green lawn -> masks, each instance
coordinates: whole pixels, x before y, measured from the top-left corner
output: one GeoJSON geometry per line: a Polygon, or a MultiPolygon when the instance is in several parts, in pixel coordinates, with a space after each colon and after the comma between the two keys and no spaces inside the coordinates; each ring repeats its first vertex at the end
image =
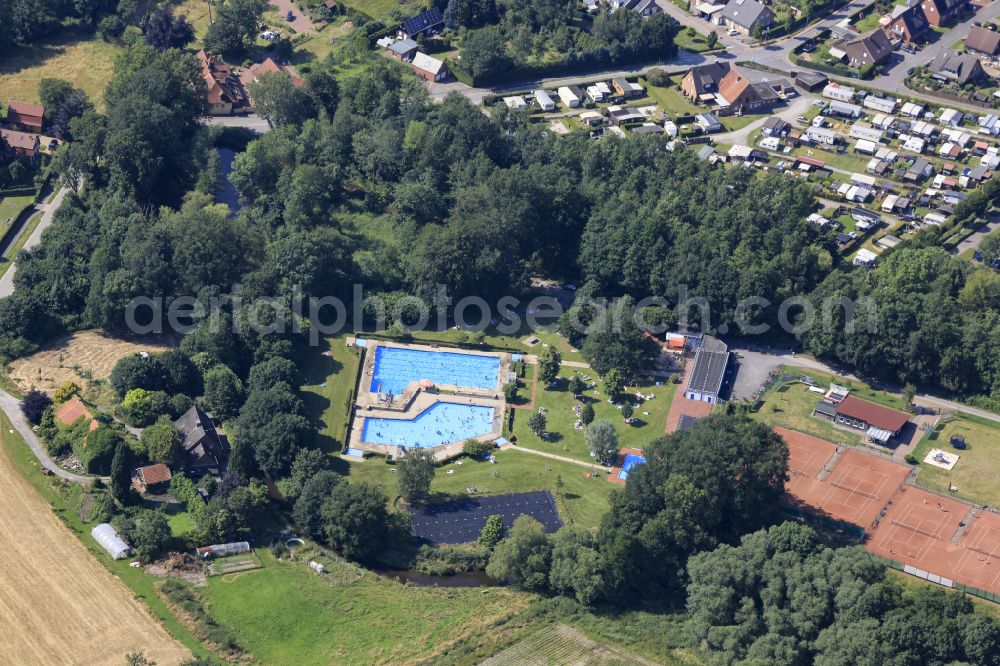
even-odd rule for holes
{"type": "Polygon", "coordinates": [[[996,482],[1000,474],[1000,425],[985,421],[977,422],[959,416],[944,422],[930,435],[923,438],[913,453],[919,461],[918,483],[933,490],[948,492],[950,482],[958,487],[958,497],[977,503],[1000,507],[1000,485],[996,482]],[[960,455],[960,459],[952,471],[948,471],[922,462],[932,447],[960,455]],[[956,451],[949,443],[953,435],[963,435],[968,448],[956,451]]]}
{"type": "Polygon", "coordinates": [[[8,219],[15,219],[23,209],[33,204],[35,198],[30,195],[6,197],[0,198],[0,237],[6,229],[2,224],[8,219]]]}
{"type": "MultiPolygon", "coordinates": [[[[646,79],[641,79],[640,84],[646,88],[647,95],[653,99],[662,110],[673,117],[696,114],[702,111],[686,99],[679,89],[672,87],[663,87],[651,85],[646,79]]],[[[673,84],[679,83],[680,77],[670,77],[673,84]]]]}
{"type": "MultiPolygon", "coordinates": [[[[814,405],[821,399],[821,394],[810,391],[808,385],[796,381],[781,385],[766,394],[763,404],[754,417],[769,425],[780,425],[816,436],[833,442],[854,445],[862,444],[862,436],[855,431],[835,427],[829,420],[812,416],[814,405]]],[[[786,368],[785,372],[809,376],[822,388],[828,388],[831,381],[847,387],[851,390],[851,394],[859,398],[883,404],[895,409],[902,409],[902,399],[897,396],[874,390],[865,385],[837,378],[829,374],[795,368],[786,368]]]]}
{"type": "Polygon", "coordinates": [[[169,516],[168,523],[171,529],[171,532],[174,537],[182,537],[190,532],[194,529],[194,524],[189,512],[184,512],[176,513],[169,516]]]}
{"type": "Polygon", "coordinates": [[[300,360],[299,366],[302,371],[303,380],[302,393],[309,414],[321,427],[319,441],[322,448],[329,452],[340,450],[345,441],[346,430],[351,407],[354,385],[360,362],[360,354],[357,348],[347,347],[344,336],[325,340],[319,347],[308,349],[306,358],[300,360]],[[324,356],[322,352],[329,352],[330,356],[324,356]]]}
{"type": "Polygon", "coordinates": [[[872,11],[866,16],[855,23],[854,27],[860,34],[864,34],[878,27],[879,25],[879,21],[882,16],[878,11],[872,11]]]}
{"type": "Polygon", "coordinates": [[[300,666],[335,664],[396,664],[432,660],[457,644],[469,640],[480,640],[528,605],[532,596],[505,589],[453,589],[407,586],[367,572],[361,580],[344,586],[322,580],[302,562],[277,561],[266,551],[260,551],[264,569],[244,573],[211,578],[202,594],[211,609],[212,618],[227,628],[261,663],[300,666]]]}
{"type": "Polygon", "coordinates": [[[527,410],[516,410],[513,431],[519,445],[593,463],[582,431],[573,428],[578,416],[574,413],[575,398],[567,389],[565,380],[578,373],[596,383],[596,389],[585,391],[584,396],[595,410],[595,420],[609,420],[616,426],[621,447],[643,448],[656,438],[663,435],[671,402],[678,386],[665,379],[659,379],[661,386],[646,382],[641,387],[630,387],[628,394],[632,397],[637,390],[645,395],[655,395],[653,399],[634,405],[633,417],[637,422],[633,425],[625,424],[620,411],[608,402],[595,371],[563,367],[559,376],[564,379],[556,389],[547,389],[541,385],[537,387],[535,411],[540,407],[547,409],[547,432],[553,434],[555,439],[541,439],[528,429],[527,422],[531,412],[527,410]]]}
{"type": "Polygon", "coordinates": [[[727,131],[735,131],[743,128],[754,122],[771,116],[771,114],[745,114],[741,116],[724,116],[719,119],[725,127],[727,131]]]}
{"type": "MultiPolygon", "coordinates": [[[[693,35],[689,34],[689,29],[681,29],[675,38],[675,43],[678,48],[693,52],[703,52],[710,49],[707,43],[706,36],[698,32],[693,35]]],[[[719,48],[718,42],[715,48],[719,48]]]]}
{"type": "MultiPolygon", "coordinates": [[[[5,239],[9,241],[14,240],[8,246],[0,246],[0,278],[4,275],[11,267],[30,236],[37,228],[42,216],[39,212],[27,221],[14,239],[5,239]]],[[[3,221],[10,217],[1,208],[10,201],[13,209],[19,204],[23,208],[32,205],[34,199],[30,196],[23,197],[8,197],[0,205],[0,234],[7,229],[3,226],[3,221]],[[18,203],[13,202],[18,199],[18,203]]],[[[20,214],[20,209],[14,215],[20,214]]]]}
{"type": "MultiPolygon", "coordinates": [[[[555,496],[564,521],[589,528],[597,526],[609,507],[608,498],[611,491],[618,486],[609,482],[605,476],[586,478],[586,474],[594,471],[572,463],[549,459],[527,452],[513,449],[495,452],[496,464],[483,461],[464,459],[439,466],[431,487],[432,497],[435,501],[468,496],[467,489],[474,485],[480,495],[490,495],[548,490],[555,496]],[[557,490],[560,478],[563,484],[562,494],[557,490]]],[[[348,475],[350,479],[377,484],[390,498],[398,496],[395,468],[376,457],[360,463],[346,463],[336,470],[348,475]]]]}

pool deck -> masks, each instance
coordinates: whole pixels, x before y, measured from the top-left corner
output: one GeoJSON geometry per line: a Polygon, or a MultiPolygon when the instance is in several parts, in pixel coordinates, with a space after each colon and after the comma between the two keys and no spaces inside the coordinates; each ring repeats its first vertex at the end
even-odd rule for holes
{"type": "Polygon", "coordinates": [[[365,359],[357,397],[353,409],[352,425],[348,442],[348,447],[398,458],[404,456],[406,447],[362,441],[365,419],[370,418],[412,420],[438,402],[489,407],[494,409],[493,427],[489,433],[425,449],[439,462],[461,455],[463,443],[469,439],[493,441],[502,435],[506,404],[501,387],[512,368],[511,354],[504,352],[490,352],[434,345],[401,343],[368,339],[365,349],[365,359]],[[494,389],[487,389],[437,384],[428,386],[421,381],[412,381],[400,395],[379,394],[369,391],[375,367],[376,347],[394,348],[434,352],[445,352],[499,358],[498,384],[494,389]]]}
{"type": "Polygon", "coordinates": [[[628,479],[622,479],[617,476],[622,470],[627,453],[645,457],[646,454],[643,450],[634,448],[624,448],[620,449],[614,466],[610,469],[608,477],[609,482],[625,485],[628,479]]]}

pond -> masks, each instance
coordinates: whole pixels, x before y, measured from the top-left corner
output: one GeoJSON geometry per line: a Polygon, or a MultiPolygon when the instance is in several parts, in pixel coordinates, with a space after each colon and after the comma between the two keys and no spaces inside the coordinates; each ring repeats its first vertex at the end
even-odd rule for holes
{"type": "Polygon", "coordinates": [[[423,586],[450,587],[459,588],[492,587],[503,586],[501,582],[489,576],[484,572],[468,572],[446,576],[432,575],[410,570],[374,570],[380,575],[394,579],[400,582],[423,586]]]}
{"type": "Polygon", "coordinates": [[[221,178],[220,185],[215,194],[216,202],[226,204],[230,209],[232,215],[234,215],[240,210],[241,206],[239,202],[239,192],[229,180],[229,176],[232,171],[236,153],[232,150],[228,148],[217,148],[221,178]]]}

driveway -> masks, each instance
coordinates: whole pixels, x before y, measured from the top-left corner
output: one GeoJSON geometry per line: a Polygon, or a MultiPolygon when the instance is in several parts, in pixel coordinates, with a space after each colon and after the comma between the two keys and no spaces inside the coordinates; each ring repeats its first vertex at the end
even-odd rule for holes
{"type": "Polygon", "coordinates": [[[1000,218],[993,217],[991,221],[983,225],[967,238],[951,249],[951,253],[957,255],[969,250],[976,250],[984,238],[995,230],[1000,229],[1000,218]]]}
{"type": "Polygon", "coordinates": [[[310,19],[306,16],[289,0],[270,0],[270,4],[277,10],[282,20],[286,25],[290,26],[295,33],[315,32],[315,26],[310,19]],[[290,22],[285,21],[285,18],[290,10],[294,19],[290,22]]]}
{"type": "MultiPolygon", "coordinates": [[[[750,135],[762,127],[769,118],[761,118],[738,130],[728,133],[713,136],[713,141],[734,145],[749,145],[748,140],[750,135]]],[[[797,125],[795,118],[801,116],[809,110],[813,97],[799,96],[783,109],[773,114],[791,124],[797,125]]]]}
{"type": "MultiPolygon", "coordinates": [[[[61,205],[64,197],[70,190],[66,187],[62,187],[51,200],[47,203],[36,206],[37,210],[43,211],[41,221],[26,242],[23,249],[28,250],[35,247],[40,243],[43,232],[52,224],[55,213],[61,205]]],[[[12,265],[0,279],[0,299],[10,295],[14,292],[13,278],[16,272],[16,265],[12,265]]],[[[12,256],[12,260],[17,259],[12,256]]]]}
{"type": "MultiPolygon", "coordinates": [[[[18,399],[0,389],[0,407],[14,427],[27,443],[42,466],[50,470],[57,476],[65,480],[78,483],[90,483],[94,477],[82,476],[64,470],[51,460],[48,456],[44,445],[33,431],[31,426],[21,412],[18,399]]],[[[108,477],[102,477],[106,482],[108,477]]]]}

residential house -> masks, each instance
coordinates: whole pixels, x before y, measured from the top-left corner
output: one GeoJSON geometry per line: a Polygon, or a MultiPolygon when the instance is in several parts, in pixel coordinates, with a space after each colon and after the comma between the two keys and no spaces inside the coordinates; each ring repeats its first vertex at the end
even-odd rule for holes
{"type": "Polygon", "coordinates": [[[6,124],[14,129],[30,132],[41,133],[43,129],[45,107],[41,105],[30,104],[14,100],[11,100],[8,105],[8,109],[6,119],[6,124]]]}
{"type": "Polygon", "coordinates": [[[965,40],[965,47],[968,52],[990,56],[996,56],[1000,50],[1000,32],[992,30],[979,26],[973,26],[970,31],[965,40]]]}
{"type": "Polygon", "coordinates": [[[182,441],[181,446],[186,456],[186,467],[192,474],[221,473],[226,451],[223,438],[219,435],[211,418],[197,406],[193,406],[173,424],[180,434],[182,441]]]}
{"type": "Polygon", "coordinates": [[[581,113],[577,118],[583,123],[589,126],[597,126],[603,124],[603,116],[599,111],[592,110],[581,113]]]}
{"type": "Polygon", "coordinates": [[[692,67],[681,80],[681,90],[691,100],[706,102],[713,101],[719,89],[719,85],[722,80],[731,70],[730,63],[717,62],[692,67]]]}
{"type": "Polygon", "coordinates": [[[930,177],[934,175],[934,166],[930,161],[919,156],[903,175],[904,179],[909,181],[918,182],[930,177]]]}
{"type": "Polygon", "coordinates": [[[957,110],[948,108],[942,110],[939,119],[943,125],[949,125],[956,128],[961,126],[964,117],[963,113],[957,110]]]}
{"type": "Polygon", "coordinates": [[[305,85],[305,80],[299,76],[297,72],[293,67],[280,64],[272,58],[268,57],[262,61],[254,64],[240,72],[239,77],[243,87],[247,92],[250,107],[253,107],[253,101],[250,92],[250,85],[264,76],[274,74],[280,74],[288,77],[291,81],[294,87],[301,87],[305,85]]]}
{"type": "Polygon", "coordinates": [[[609,122],[612,126],[617,127],[624,125],[642,122],[646,120],[646,116],[633,107],[608,106],[609,122]]]}
{"type": "Polygon", "coordinates": [[[866,35],[843,44],[842,48],[846,56],[849,66],[857,68],[880,65],[889,59],[893,50],[889,40],[881,30],[876,29],[866,35]]]}
{"type": "Polygon", "coordinates": [[[598,82],[588,87],[586,90],[587,95],[596,103],[602,102],[612,95],[612,91],[606,82],[598,82]]]}
{"type": "Polygon", "coordinates": [[[902,243],[901,239],[895,236],[887,235],[875,242],[875,245],[883,250],[887,250],[892,249],[902,243]]]}
{"type": "Polygon", "coordinates": [[[986,73],[976,56],[969,54],[964,54],[944,49],[929,65],[930,70],[933,78],[943,81],[949,81],[961,86],[970,83],[974,83],[985,77],[986,73]]]}
{"type": "Polygon", "coordinates": [[[699,348],[694,360],[693,366],[688,378],[688,382],[684,391],[684,398],[711,403],[717,403],[728,363],[730,359],[730,352],[724,350],[720,351],[714,351],[703,348],[699,348]]]}
{"type": "Polygon", "coordinates": [[[926,106],[912,102],[905,102],[900,111],[901,115],[907,116],[913,118],[919,118],[923,116],[925,108],[926,106]]]}
{"type": "Polygon", "coordinates": [[[507,107],[513,110],[520,110],[526,108],[527,103],[522,96],[509,96],[503,98],[503,101],[507,107]]]}
{"type": "Polygon", "coordinates": [[[409,38],[404,38],[396,41],[389,46],[387,50],[392,57],[398,60],[407,62],[411,61],[417,52],[418,48],[417,42],[409,38]]]}
{"type": "Polygon", "coordinates": [[[401,36],[412,39],[421,34],[434,34],[441,30],[444,26],[444,21],[442,13],[438,7],[431,7],[431,8],[409,19],[405,19],[402,23],[401,36]]]}
{"type": "Polygon", "coordinates": [[[161,463],[157,463],[135,469],[132,474],[132,485],[139,493],[157,493],[166,491],[172,478],[171,472],[168,466],[161,463]]]}
{"type": "Polygon", "coordinates": [[[0,158],[26,158],[36,163],[40,153],[40,140],[38,134],[6,129],[0,129],[0,158]]]}
{"type": "Polygon", "coordinates": [[[766,137],[779,137],[785,134],[790,127],[789,123],[777,116],[770,116],[764,123],[761,129],[762,135],[766,137]]]}
{"type": "Polygon", "coordinates": [[[920,41],[929,25],[923,10],[918,3],[911,6],[895,5],[882,28],[886,35],[891,41],[909,44],[920,41]]]}
{"type": "Polygon", "coordinates": [[[413,71],[419,76],[427,81],[438,82],[445,80],[448,76],[449,72],[444,62],[421,52],[417,52],[413,58],[412,65],[413,71]]]}
{"type": "Polygon", "coordinates": [[[776,92],[765,84],[753,84],[737,70],[733,67],[720,83],[718,96],[719,106],[719,112],[726,115],[741,113],[760,113],[771,109],[780,101],[776,92]]]}
{"type": "Polygon", "coordinates": [[[928,23],[935,27],[940,27],[959,13],[963,6],[967,4],[964,0],[922,0],[921,7],[928,23]]]}
{"type": "Polygon", "coordinates": [[[772,11],[756,0],[730,0],[721,13],[721,24],[744,35],[752,35],[759,30],[766,30],[773,24],[774,16],[772,11]]]}
{"type": "Polygon", "coordinates": [[[640,16],[647,17],[662,12],[662,10],[655,0],[612,0],[610,4],[614,11],[621,9],[637,12],[640,16]]]}
{"type": "Polygon", "coordinates": [[[202,68],[202,77],[206,85],[206,94],[210,115],[226,115],[246,112],[252,109],[252,104],[242,81],[235,71],[224,61],[201,50],[196,54],[202,68]]]}
{"type": "Polygon", "coordinates": [[[978,117],[978,123],[980,132],[995,136],[1000,134],[1000,117],[994,114],[986,114],[988,115],[978,117]]]}

